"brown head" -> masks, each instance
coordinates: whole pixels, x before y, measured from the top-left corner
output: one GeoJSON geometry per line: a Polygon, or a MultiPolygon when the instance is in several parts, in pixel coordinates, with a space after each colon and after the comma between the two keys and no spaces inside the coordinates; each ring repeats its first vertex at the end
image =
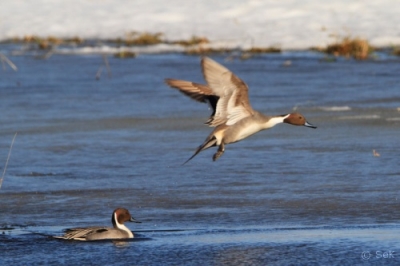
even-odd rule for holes
{"type": "Polygon", "coordinates": [[[304,126],[312,128],[316,128],[318,127],[314,126],[307,122],[303,115],[302,115],[299,113],[292,113],[286,118],[285,118],[283,122],[286,123],[293,125],[302,126],[304,126]]]}
{"type": "Polygon", "coordinates": [[[112,222],[114,226],[114,228],[117,224],[121,224],[121,225],[128,221],[131,222],[141,223],[141,222],[134,219],[131,215],[127,209],[123,208],[118,208],[114,210],[112,217],[112,222]]]}

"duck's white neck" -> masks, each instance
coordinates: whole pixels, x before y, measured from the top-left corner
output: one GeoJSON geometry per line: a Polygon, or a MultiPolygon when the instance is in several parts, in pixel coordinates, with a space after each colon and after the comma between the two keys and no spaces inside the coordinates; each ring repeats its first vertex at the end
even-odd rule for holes
{"type": "Polygon", "coordinates": [[[283,123],[285,119],[289,117],[290,114],[288,114],[284,116],[279,116],[273,117],[267,121],[264,125],[265,130],[266,129],[271,128],[278,124],[283,123]]]}
{"type": "Polygon", "coordinates": [[[129,238],[133,238],[133,234],[132,231],[123,224],[121,224],[118,222],[117,215],[115,212],[114,214],[115,228],[126,232],[127,234],[128,232],[129,238]]]}

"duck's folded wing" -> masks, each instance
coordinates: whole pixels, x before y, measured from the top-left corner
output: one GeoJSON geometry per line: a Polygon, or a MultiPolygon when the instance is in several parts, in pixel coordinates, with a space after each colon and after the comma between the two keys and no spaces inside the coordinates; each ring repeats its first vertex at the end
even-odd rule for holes
{"type": "Polygon", "coordinates": [[[99,233],[103,232],[108,231],[108,228],[106,227],[91,227],[89,228],[75,228],[67,229],[66,228],[65,233],[63,236],[64,239],[83,239],[90,235],[94,233],[99,233]]]}

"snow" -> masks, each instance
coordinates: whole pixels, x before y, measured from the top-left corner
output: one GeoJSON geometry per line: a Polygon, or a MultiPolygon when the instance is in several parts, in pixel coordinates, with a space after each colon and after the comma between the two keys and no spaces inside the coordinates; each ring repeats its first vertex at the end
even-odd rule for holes
{"type": "Polygon", "coordinates": [[[304,0],[300,1],[294,0],[234,0],[228,1],[206,0],[143,0],[127,1],[105,0],[35,0],[0,0],[0,40],[28,35],[65,37],[98,38],[111,38],[124,37],[132,31],[162,32],[167,40],[187,39],[194,35],[206,37],[212,41],[246,48],[252,46],[276,46],[283,49],[303,49],[318,46],[325,46],[335,40],[332,36],[343,37],[348,35],[365,38],[370,41],[372,45],[385,46],[400,44],[400,4],[395,0],[304,0]]]}

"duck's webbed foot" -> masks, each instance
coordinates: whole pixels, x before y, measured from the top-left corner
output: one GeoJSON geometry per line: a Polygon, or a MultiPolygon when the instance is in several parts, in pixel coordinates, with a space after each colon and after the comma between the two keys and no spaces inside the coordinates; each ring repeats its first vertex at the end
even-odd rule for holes
{"type": "Polygon", "coordinates": [[[219,147],[217,152],[213,155],[213,161],[216,161],[219,157],[223,155],[225,148],[224,149],[224,145],[222,142],[219,147]]]}

